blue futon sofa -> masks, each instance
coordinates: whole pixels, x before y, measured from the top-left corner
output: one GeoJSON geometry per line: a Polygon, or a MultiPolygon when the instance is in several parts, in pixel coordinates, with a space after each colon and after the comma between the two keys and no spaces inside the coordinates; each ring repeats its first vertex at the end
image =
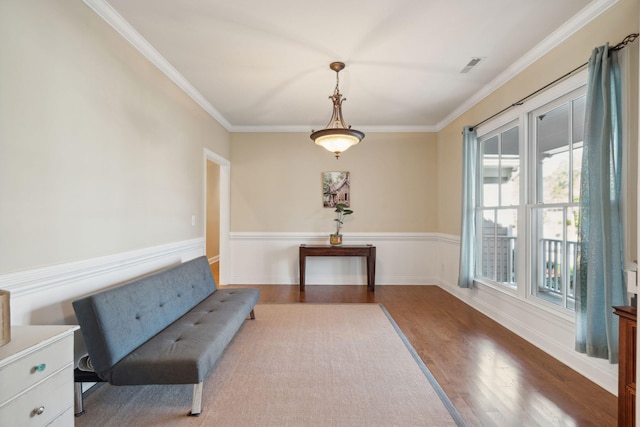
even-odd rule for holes
{"type": "MultiPolygon", "coordinates": [[[[254,307],[259,297],[259,290],[251,288],[217,289],[206,257],[203,256],[117,287],[111,288],[73,301],[73,306],[97,380],[106,381],[113,385],[177,384],[194,384],[191,415],[200,415],[202,408],[202,388],[204,379],[248,316],[254,318],[254,307]]],[[[83,412],[81,389],[76,383],[76,411],[83,412]]],[[[76,381],[83,381],[76,374],[76,381]]]]}

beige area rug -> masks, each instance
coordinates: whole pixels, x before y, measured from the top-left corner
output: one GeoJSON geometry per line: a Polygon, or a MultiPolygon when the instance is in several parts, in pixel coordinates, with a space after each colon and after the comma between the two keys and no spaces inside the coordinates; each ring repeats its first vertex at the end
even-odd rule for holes
{"type": "Polygon", "coordinates": [[[438,426],[465,425],[456,410],[384,308],[376,304],[299,304],[260,304],[255,307],[256,319],[245,323],[225,352],[222,358],[204,382],[203,411],[199,417],[186,416],[191,407],[192,385],[147,386],[112,386],[105,383],[84,399],[86,414],[76,419],[76,426],[438,426]]]}

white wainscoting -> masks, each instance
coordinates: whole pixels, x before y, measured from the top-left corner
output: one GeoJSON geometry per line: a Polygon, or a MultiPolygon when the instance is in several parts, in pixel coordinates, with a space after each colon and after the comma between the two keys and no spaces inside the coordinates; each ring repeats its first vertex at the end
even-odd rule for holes
{"type": "Polygon", "coordinates": [[[443,267],[438,285],[445,290],[502,325],[610,392],[617,395],[617,373],[618,365],[610,365],[608,361],[588,357],[574,350],[575,334],[574,322],[560,315],[554,315],[552,311],[536,304],[536,301],[524,301],[513,293],[509,293],[479,284],[470,290],[457,287],[459,256],[459,236],[439,235],[438,253],[443,267]]]}
{"type": "Polygon", "coordinates": [[[75,298],[118,284],[163,268],[168,266],[189,260],[204,254],[204,239],[198,238],[190,240],[111,255],[13,273],[0,275],[0,288],[10,291],[11,322],[16,325],[31,324],[75,324],[75,318],[71,303],[75,298]]]}
{"type": "MultiPolygon", "coordinates": [[[[230,233],[231,262],[230,269],[230,284],[286,284],[290,285],[299,283],[299,244],[328,244],[328,233],[241,233],[230,233]]],[[[344,245],[352,245],[372,244],[376,246],[377,257],[376,268],[376,284],[385,285],[414,285],[437,284],[440,268],[436,261],[438,250],[438,238],[436,233],[344,233],[344,245]]],[[[306,266],[306,285],[315,285],[366,284],[366,268],[365,259],[361,257],[307,257],[306,266]]]]}
{"type": "MultiPolygon", "coordinates": [[[[376,285],[437,285],[577,371],[613,394],[617,394],[617,366],[602,360],[590,358],[573,351],[574,337],[573,321],[552,314],[536,305],[490,287],[479,285],[472,289],[462,289],[457,286],[459,251],[459,237],[436,233],[348,233],[344,236],[345,244],[374,244],[377,248],[376,285]]],[[[204,254],[204,238],[191,240],[103,257],[8,274],[0,275],[0,288],[11,291],[11,324],[74,324],[76,320],[70,303],[76,298],[135,278],[174,264],[180,263],[204,254]]],[[[300,244],[328,244],[328,236],[320,233],[230,233],[230,275],[232,284],[299,284],[298,249],[300,244]]],[[[348,257],[340,258],[308,257],[307,262],[307,284],[337,285],[342,284],[365,284],[366,270],[364,258],[348,257]]],[[[76,333],[76,356],[83,353],[83,342],[76,333]]]]}

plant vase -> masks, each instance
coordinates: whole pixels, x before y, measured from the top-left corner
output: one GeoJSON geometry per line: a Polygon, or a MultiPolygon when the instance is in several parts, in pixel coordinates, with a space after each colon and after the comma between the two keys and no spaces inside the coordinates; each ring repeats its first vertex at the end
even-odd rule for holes
{"type": "Polygon", "coordinates": [[[338,203],[335,207],[336,218],[334,220],[336,223],[336,233],[330,234],[330,244],[333,246],[337,246],[342,244],[342,234],[339,234],[343,224],[344,217],[353,213],[347,204],[342,203],[338,203]]]}

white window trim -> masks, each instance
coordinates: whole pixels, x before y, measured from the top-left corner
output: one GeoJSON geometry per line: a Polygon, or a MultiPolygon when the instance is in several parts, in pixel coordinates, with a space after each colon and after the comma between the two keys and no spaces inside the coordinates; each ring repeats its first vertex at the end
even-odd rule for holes
{"type": "Polygon", "coordinates": [[[521,105],[516,106],[499,116],[479,126],[476,130],[478,137],[482,136],[491,131],[507,124],[515,120],[520,120],[519,125],[523,126],[523,121],[526,121],[526,117],[527,113],[536,109],[586,84],[587,78],[587,69],[578,72],[525,102],[521,105]]]}
{"type": "MultiPolygon", "coordinates": [[[[527,267],[527,282],[523,288],[525,288],[525,298],[529,299],[531,303],[539,307],[545,307],[549,310],[557,310],[561,313],[568,314],[571,319],[575,320],[575,312],[564,307],[564,305],[559,306],[538,297],[534,293],[533,287],[536,286],[533,279],[538,280],[535,276],[533,261],[531,240],[529,239],[527,249],[528,250],[526,259],[527,267]]],[[[532,116],[534,119],[541,107],[545,107],[545,110],[550,111],[568,102],[572,94],[575,96],[574,92],[580,89],[584,89],[584,94],[579,96],[586,96],[586,82],[558,96],[536,108],[529,111],[526,115],[530,125],[532,116]]],[[[535,182],[530,182],[527,193],[528,199],[525,207],[526,213],[526,223],[528,226],[527,232],[529,237],[534,235],[533,229],[535,225],[530,215],[539,205],[532,198],[537,189],[535,182]]],[[[527,176],[529,179],[533,175],[532,170],[536,167],[535,152],[535,130],[530,127],[527,139],[531,142],[527,154],[528,164],[527,176]]],[[[565,204],[544,203],[545,207],[563,206],[565,204]]]]}
{"type": "MultiPolygon", "coordinates": [[[[521,261],[519,256],[517,267],[518,276],[515,288],[489,279],[484,277],[476,277],[474,281],[505,293],[520,297],[518,284],[525,266],[521,261]]],[[[522,150],[523,144],[523,135],[521,131],[519,120],[513,119],[495,128],[478,138],[478,140],[482,139],[485,140],[501,134],[503,132],[514,127],[518,127],[519,137],[519,150],[522,150]]],[[[526,181],[526,176],[521,176],[519,190],[519,195],[522,195],[524,190],[523,181],[526,181]]],[[[520,245],[524,238],[521,239],[520,232],[518,234],[518,251],[520,254],[523,248],[520,245]]],[[[477,217],[476,230],[481,230],[482,218],[477,217]]],[[[520,215],[524,214],[520,203],[517,207],[518,213],[518,218],[524,218],[520,215]]],[[[481,253],[481,246],[480,242],[476,242],[476,247],[477,253],[481,253]]],[[[522,172],[522,155],[519,166],[522,172]]],[[[482,191],[479,185],[477,191],[482,191]]]]}
{"type": "MultiPolygon", "coordinates": [[[[587,70],[585,69],[562,81],[543,92],[497,117],[479,126],[476,131],[479,138],[511,123],[517,122],[519,133],[520,153],[527,153],[521,157],[520,168],[524,173],[520,183],[521,196],[529,192],[529,166],[525,159],[529,159],[530,155],[526,146],[530,134],[529,129],[529,113],[585,85],[587,81],[587,70]]],[[[565,308],[556,306],[530,294],[529,290],[530,284],[531,263],[529,256],[520,256],[518,260],[518,280],[516,289],[505,286],[479,278],[474,279],[474,283],[481,286],[485,286],[516,298],[555,316],[571,322],[575,322],[575,314],[565,308]]],[[[521,203],[518,209],[519,218],[525,218],[526,228],[522,227],[525,233],[519,233],[518,240],[518,250],[520,254],[529,254],[530,228],[531,220],[528,216],[526,205],[521,203]]]]}

